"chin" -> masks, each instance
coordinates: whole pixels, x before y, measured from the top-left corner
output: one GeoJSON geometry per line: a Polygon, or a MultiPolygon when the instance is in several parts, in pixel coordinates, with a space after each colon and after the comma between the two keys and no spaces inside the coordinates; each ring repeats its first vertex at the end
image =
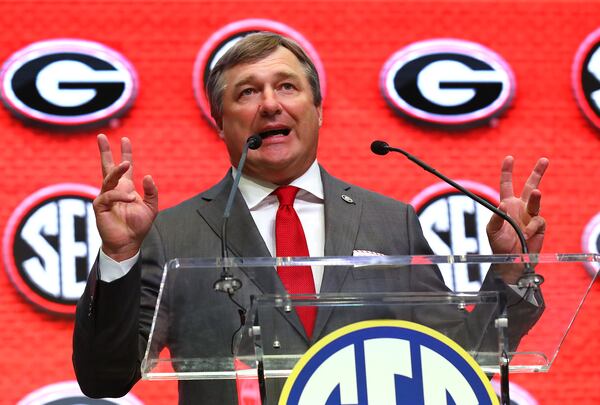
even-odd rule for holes
{"type": "Polygon", "coordinates": [[[273,145],[271,146],[263,147],[258,151],[259,153],[255,160],[257,166],[274,169],[275,168],[284,168],[292,163],[297,160],[288,148],[277,147],[277,145],[273,145]]]}

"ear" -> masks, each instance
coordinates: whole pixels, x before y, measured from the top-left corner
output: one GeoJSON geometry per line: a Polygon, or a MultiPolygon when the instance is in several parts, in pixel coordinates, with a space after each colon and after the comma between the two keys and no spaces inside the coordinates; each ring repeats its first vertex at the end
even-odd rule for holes
{"type": "Polygon", "coordinates": [[[213,116],[213,122],[215,126],[218,131],[218,134],[221,139],[224,139],[224,135],[223,124],[222,119],[216,120],[215,120],[213,116]]]}
{"type": "Polygon", "coordinates": [[[318,120],[318,124],[320,128],[322,126],[323,118],[323,113],[322,104],[317,107],[318,120]]]}

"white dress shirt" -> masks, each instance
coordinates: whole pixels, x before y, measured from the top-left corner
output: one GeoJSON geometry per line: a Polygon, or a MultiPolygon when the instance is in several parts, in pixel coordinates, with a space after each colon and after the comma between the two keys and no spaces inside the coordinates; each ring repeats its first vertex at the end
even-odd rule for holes
{"type": "MultiPolygon", "coordinates": [[[[324,257],[325,232],[324,195],[320,169],[316,160],[304,174],[289,184],[299,188],[294,204],[294,208],[298,215],[306,237],[310,257],[324,257]]],[[[275,222],[276,214],[279,204],[277,197],[272,193],[278,186],[274,184],[261,181],[242,175],[239,186],[240,191],[248,207],[256,225],[271,255],[276,258],[275,222]]],[[[323,274],[323,266],[312,266],[313,276],[316,292],[320,291],[323,274]]]]}
{"type": "MultiPolygon", "coordinates": [[[[325,232],[324,205],[324,195],[320,169],[316,160],[303,175],[293,181],[290,185],[300,188],[293,206],[301,221],[307,241],[309,255],[313,257],[324,257],[325,232]]],[[[276,257],[275,224],[276,213],[279,205],[277,197],[271,193],[279,186],[242,175],[240,180],[239,189],[246,203],[254,221],[271,255],[276,257]]],[[[133,267],[139,256],[139,252],[133,257],[121,262],[116,262],[100,250],[99,264],[100,270],[100,280],[110,282],[122,277],[133,267]]],[[[316,292],[320,291],[323,274],[323,266],[312,266],[316,292]]],[[[236,171],[234,167],[231,175],[235,176],[236,171]]]]}

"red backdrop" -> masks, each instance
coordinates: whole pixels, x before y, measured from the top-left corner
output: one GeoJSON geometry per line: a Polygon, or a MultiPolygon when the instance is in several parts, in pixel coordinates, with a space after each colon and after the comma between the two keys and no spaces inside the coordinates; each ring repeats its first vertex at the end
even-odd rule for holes
{"type": "MultiPolygon", "coordinates": [[[[1,1],[0,61],[36,40],[70,37],[98,41],[124,54],[136,68],[140,81],[139,95],[131,111],[112,128],[71,132],[49,131],[24,125],[5,109],[0,109],[1,169],[0,226],[3,230],[11,214],[26,197],[46,186],[70,181],[99,187],[101,177],[94,135],[100,131],[107,133],[114,145],[122,135],[133,139],[137,178],[151,172],[159,186],[162,209],[193,195],[221,178],[228,165],[226,149],[198,109],[192,90],[192,70],[196,54],[208,37],[227,23],[246,18],[268,18],[282,22],[301,32],[316,48],[324,64],[328,85],[318,159],[335,176],[406,201],[436,181],[400,158],[392,162],[372,155],[368,147],[372,139],[384,138],[407,149],[453,177],[474,180],[497,188],[500,161],[506,153],[516,156],[516,182],[521,185],[538,156],[548,156],[552,163],[542,186],[543,213],[549,222],[545,252],[581,252],[580,238],[586,224],[599,210],[594,191],[599,178],[600,133],[581,115],[573,96],[570,75],[575,52],[586,36],[600,26],[600,4],[596,2],[488,1],[277,1],[45,1],[1,1]],[[517,84],[516,100],[496,125],[452,132],[416,126],[399,117],[387,106],[378,88],[379,73],[386,60],[397,50],[413,42],[436,37],[452,37],[481,43],[503,56],[515,72],[517,84]]],[[[3,364],[0,381],[0,403],[14,403],[42,385],[75,378],[70,363],[72,321],[37,311],[16,291],[5,272],[0,272],[0,358],[3,364]]],[[[600,323],[595,315],[600,309],[600,287],[597,283],[550,373],[539,375],[515,375],[512,379],[530,391],[541,404],[599,404],[600,323]]],[[[146,403],[173,402],[176,394],[174,383],[140,382],[132,391],[146,403]]]]}

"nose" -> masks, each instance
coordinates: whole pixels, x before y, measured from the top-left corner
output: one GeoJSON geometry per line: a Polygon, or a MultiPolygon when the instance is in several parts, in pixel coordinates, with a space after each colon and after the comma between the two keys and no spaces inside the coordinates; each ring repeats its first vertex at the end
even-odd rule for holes
{"type": "Polygon", "coordinates": [[[276,95],[275,91],[272,89],[265,89],[263,92],[260,108],[260,112],[261,116],[266,117],[273,116],[281,113],[282,109],[281,105],[276,95]]]}

